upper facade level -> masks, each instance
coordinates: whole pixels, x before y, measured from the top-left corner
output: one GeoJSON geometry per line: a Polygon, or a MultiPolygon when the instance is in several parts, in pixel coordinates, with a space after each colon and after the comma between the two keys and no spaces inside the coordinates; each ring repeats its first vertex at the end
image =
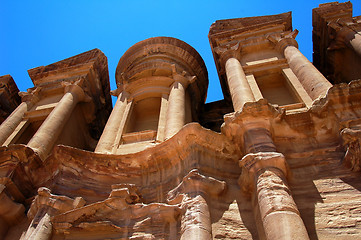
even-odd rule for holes
{"type": "Polygon", "coordinates": [[[332,86],[327,80],[302,54],[298,49],[298,45],[295,39],[298,31],[292,29],[292,23],[291,12],[276,15],[225,20],[216,21],[210,28],[209,37],[213,54],[221,83],[225,98],[231,99],[235,111],[240,111],[245,103],[256,101],[262,98],[267,99],[270,103],[278,105],[289,111],[302,109],[310,107],[313,100],[325,95],[328,89],[332,86]]]}
{"type": "Polygon", "coordinates": [[[22,102],[19,106],[3,123],[0,127],[0,145],[4,146],[8,146],[12,144],[24,144],[32,149],[44,160],[51,152],[55,145],[61,144],[93,151],[95,147],[95,139],[98,139],[109,115],[111,110],[111,105],[107,58],[99,49],[95,49],[58,62],[47,66],[43,66],[28,70],[28,72],[35,86],[29,89],[26,93],[21,93],[22,98],[22,102]]]}
{"type": "Polygon", "coordinates": [[[113,92],[118,98],[111,116],[96,148],[96,152],[103,153],[116,153],[120,154],[138,151],[147,147],[163,141],[173,136],[187,123],[198,120],[198,115],[205,101],[208,84],[208,74],[204,63],[197,51],[183,41],[168,37],[156,37],[139,42],[127,50],[119,61],[116,71],[117,90],[113,92]]]}

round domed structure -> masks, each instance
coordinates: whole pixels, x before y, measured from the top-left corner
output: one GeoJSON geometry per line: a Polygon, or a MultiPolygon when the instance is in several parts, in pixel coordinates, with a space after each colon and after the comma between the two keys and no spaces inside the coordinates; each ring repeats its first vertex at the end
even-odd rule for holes
{"type": "Polygon", "coordinates": [[[172,83],[172,74],[174,74],[174,70],[178,73],[187,76],[195,76],[196,80],[189,86],[187,90],[192,99],[192,105],[198,109],[198,105],[205,102],[208,83],[208,75],[206,67],[203,60],[197,51],[192,47],[186,43],[178,39],[170,37],[153,37],[137,43],[127,50],[121,58],[116,69],[116,80],[118,88],[121,86],[129,92],[135,92],[143,86],[160,86],[169,87],[172,83]],[[167,77],[169,78],[167,82],[167,77]]]}

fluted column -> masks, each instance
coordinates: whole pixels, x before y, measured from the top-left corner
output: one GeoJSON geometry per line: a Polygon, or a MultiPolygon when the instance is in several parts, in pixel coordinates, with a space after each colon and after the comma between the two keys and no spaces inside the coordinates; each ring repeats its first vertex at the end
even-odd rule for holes
{"type": "Polygon", "coordinates": [[[23,101],[11,114],[0,126],[0,146],[4,144],[4,143],[13,132],[23,119],[25,113],[30,110],[39,99],[38,94],[40,90],[40,88],[38,88],[32,92],[28,93],[23,93],[24,97],[23,96],[23,101]]]}
{"type": "Polygon", "coordinates": [[[129,94],[124,91],[118,95],[118,98],[109,118],[104,129],[104,130],[96,147],[95,152],[100,153],[112,153],[112,151],[115,145],[120,144],[116,142],[117,133],[120,127],[122,120],[127,104],[127,98],[129,94]]]}
{"type": "Polygon", "coordinates": [[[197,169],[193,169],[184,177],[182,182],[174,189],[169,192],[167,200],[171,204],[180,204],[184,211],[184,213],[181,219],[181,240],[196,240],[201,239],[203,240],[212,239],[212,228],[210,214],[208,205],[206,201],[207,198],[217,196],[224,192],[226,188],[226,183],[215,179],[211,177],[207,177],[200,174],[197,169]]]}
{"type": "Polygon", "coordinates": [[[276,48],[284,55],[291,69],[297,77],[306,91],[308,93],[312,100],[315,100],[316,98],[325,96],[328,90],[332,85],[318,70],[298,49],[298,45],[296,41],[293,37],[283,37],[285,38],[280,38],[277,42],[276,48]]]}
{"type": "Polygon", "coordinates": [[[298,239],[309,239],[308,234],[292,196],[286,180],[288,169],[285,158],[281,153],[273,152],[261,152],[257,153],[250,153],[243,157],[239,164],[243,169],[242,174],[242,178],[247,179],[253,186],[255,195],[258,202],[259,211],[266,239],[272,240],[275,239],[279,240],[298,239]]]}
{"type": "Polygon", "coordinates": [[[240,55],[240,48],[238,44],[228,49],[224,48],[220,48],[214,49],[220,57],[220,62],[225,71],[227,78],[228,87],[231,95],[233,106],[235,111],[240,111],[243,107],[246,102],[254,102],[255,100],[253,93],[247,79],[244,71],[237,57],[240,55]]]}
{"type": "Polygon", "coordinates": [[[35,150],[43,160],[48,155],[56,141],[62,131],[65,124],[71,115],[72,112],[78,102],[85,99],[85,94],[82,88],[76,84],[70,84],[65,87],[65,94],[40,127],[31,139],[27,145],[35,150]]]}
{"type": "Polygon", "coordinates": [[[168,101],[168,108],[166,120],[165,139],[169,139],[174,135],[184,126],[186,122],[185,115],[185,91],[188,85],[194,81],[196,77],[186,77],[184,72],[182,75],[177,73],[173,69],[173,76],[174,82],[171,88],[168,101]]]}

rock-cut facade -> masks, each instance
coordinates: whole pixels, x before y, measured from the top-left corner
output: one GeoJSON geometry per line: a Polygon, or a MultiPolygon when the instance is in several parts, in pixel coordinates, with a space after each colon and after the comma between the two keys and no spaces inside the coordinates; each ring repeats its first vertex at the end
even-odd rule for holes
{"type": "Polygon", "coordinates": [[[97,48],[49,65],[27,70],[35,86],[21,93],[10,75],[0,77],[0,235],[0,239],[34,239],[49,240],[72,239],[266,239],[361,239],[361,18],[352,16],[352,4],[334,2],[321,5],[313,10],[313,23],[314,63],[310,62],[300,51],[296,39],[299,30],[292,28],[292,12],[266,16],[219,20],[210,26],[209,39],[224,97],[221,101],[205,103],[208,85],[208,73],[203,60],[195,49],[181,40],[170,37],[154,37],[139,42],[129,48],[120,59],[116,71],[116,89],[110,89],[107,57],[97,48]],[[112,106],[111,95],[117,98],[112,106]]]}

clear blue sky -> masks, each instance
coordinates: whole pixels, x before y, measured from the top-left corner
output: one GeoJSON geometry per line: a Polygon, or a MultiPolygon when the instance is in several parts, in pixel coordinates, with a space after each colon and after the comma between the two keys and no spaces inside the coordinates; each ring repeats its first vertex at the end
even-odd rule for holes
{"type": "MultiPolygon", "coordinates": [[[[107,0],[88,0],[36,1],[0,0],[0,76],[8,74],[12,75],[21,91],[25,91],[33,85],[27,73],[28,69],[52,63],[98,47],[107,56],[110,78],[111,90],[115,89],[115,69],[120,58],[126,50],[134,44],[149,37],[162,36],[174,37],[185,41],[197,50],[205,61],[208,70],[210,83],[209,85],[207,103],[223,98],[208,39],[209,26],[216,20],[235,18],[276,14],[289,11],[293,11],[293,27],[297,28],[300,32],[297,38],[301,52],[312,61],[312,9],[327,1],[311,0],[292,1],[288,0],[256,0],[188,1],[175,1],[169,0],[165,1],[107,0]]],[[[353,0],[354,16],[361,15],[361,0],[353,0]]]]}

